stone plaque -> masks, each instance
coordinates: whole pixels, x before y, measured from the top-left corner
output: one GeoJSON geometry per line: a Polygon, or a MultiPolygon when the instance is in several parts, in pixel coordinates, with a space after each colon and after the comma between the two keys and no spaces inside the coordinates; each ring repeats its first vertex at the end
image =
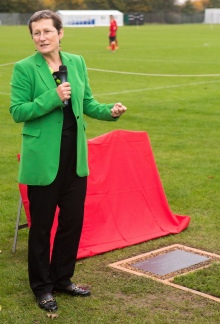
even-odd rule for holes
{"type": "Polygon", "coordinates": [[[163,276],[172,272],[178,271],[208,260],[210,259],[201,255],[181,250],[173,250],[175,251],[168,252],[139,262],[134,264],[132,264],[132,266],[143,271],[154,273],[154,274],[163,276]]]}

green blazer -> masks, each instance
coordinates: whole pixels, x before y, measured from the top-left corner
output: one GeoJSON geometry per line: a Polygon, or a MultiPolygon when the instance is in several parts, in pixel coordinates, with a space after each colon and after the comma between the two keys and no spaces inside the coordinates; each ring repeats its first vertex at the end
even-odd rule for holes
{"type": "MultiPolygon", "coordinates": [[[[10,112],[15,122],[23,122],[21,156],[18,180],[20,183],[32,185],[47,185],[53,182],[56,176],[59,165],[61,138],[63,119],[63,113],[64,105],[58,95],[56,89],[56,85],[46,61],[41,54],[37,53],[16,63],[14,67],[11,82],[11,97],[10,112]]],[[[110,110],[114,104],[101,104],[94,99],[89,84],[86,66],[82,57],[77,55],[60,52],[62,64],[67,66],[68,74],[68,81],[71,85],[71,95],[72,107],[77,123],[77,162],[76,171],[79,177],[87,176],[89,173],[88,165],[87,142],[85,131],[86,126],[83,118],[83,114],[101,120],[114,121],[110,110]]]]}

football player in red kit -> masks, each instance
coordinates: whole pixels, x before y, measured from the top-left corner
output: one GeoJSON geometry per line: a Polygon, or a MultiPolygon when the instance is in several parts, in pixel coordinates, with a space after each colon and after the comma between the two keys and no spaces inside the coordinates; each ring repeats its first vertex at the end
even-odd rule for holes
{"type": "Polygon", "coordinates": [[[117,30],[118,28],[117,23],[113,16],[111,15],[110,14],[110,19],[109,36],[109,43],[110,43],[108,48],[113,52],[116,50],[114,49],[118,49],[118,45],[116,37],[117,30]]]}

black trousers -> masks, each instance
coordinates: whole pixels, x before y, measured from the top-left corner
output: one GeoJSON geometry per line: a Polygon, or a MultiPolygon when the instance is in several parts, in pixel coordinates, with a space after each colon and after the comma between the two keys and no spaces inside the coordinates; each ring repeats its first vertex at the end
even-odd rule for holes
{"type": "Polygon", "coordinates": [[[62,138],[60,157],[60,163],[58,173],[53,183],[47,186],[34,186],[28,185],[28,196],[30,204],[31,227],[29,231],[28,252],[28,269],[30,286],[35,296],[39,296],[49,292],[52,292],[54,288],[63,288],[71,284],[71,278],[74,273],[78,247],[83,224],[84,204],[86,195],[87,177],[79,177],[76,173],[76,136],[74,131],[64,131],[62,138]],[[58,225],[57,232],[55,237],[52,255],[50,260],[50,234],[57,205],[60,209],[58,220],[58,225]]]}

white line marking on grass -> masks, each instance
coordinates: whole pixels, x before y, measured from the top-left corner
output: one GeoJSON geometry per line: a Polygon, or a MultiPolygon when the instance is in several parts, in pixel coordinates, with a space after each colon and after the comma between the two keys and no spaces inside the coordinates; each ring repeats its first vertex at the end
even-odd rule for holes
{"type": "Polygon", "coordinates": [[[11,95],[8,93],[0,92],[0,95],[11,95]]]}
{"type": "Polygon", "coordinates": [[[220,74],[193,74],[195,75],[191,74],[186,75],[184,74],[156,74],[148,73],[130,72],[117,71],[111,70],[98,69],[92,68],[86,68],[89,70],[100,72],[110,73],[123,74],[130,75],[147,76],[165,77],[219,77],[220,75],[220,74]]]}
{"type": "MultiPolygon", "coordinates": [[[[165,77],[219,77],[220,75],[220,74],[187,74],[162,74],[148,73],[130,72],[121,71],[109,70],[100,69],[92,68],[87,68],[87,70],[95,71],[99,72],[112,73],[130,75],[148,76],[165,77]]],[[[1,67],[14,64],[17,62],[8,62],[10,63],[0,64],[0,68],[1,67]]]]}
{"type": "MultiPolygon", "coordinates": [[[[144,61],[148,62],[163,63],[169,63],[167,64],[174,63],[187,64],[196,64],[200,65],[205,63],[206,64],[220,64],[220,62],[219,61],[215,62],[217,61],[203,60],[205,59],[198,61],[200,60],[192,60],[170,59],[163,60],[161,59],[150,59],[146,58],[148,59],[133,59],[133,61],[144,61]]],[[[127,59],[121,59],[124,60],[129,60],[127,59]]]]}
{"type": "MultiPolygon", "coordinates": [[[[189,83],[185,84],[177,85],[163,86],[150,88],[134,89],[125,90],[117,92],[113,92],[97,94],[94,94],[94,96],[102,96],[109,95],[122,94],[134,92],[150,91],[168,89],[172,88],[176,88],[188,86],[194,86],[198,85],[215,83],[220,82],[220,80],[216,80],[214,81],[189,83]]],[[[183,77],[213,77],[220,76],[220,74],[214,74],[194,75],[181,75],[161,74],[149,74],[145,73],[127,72],[119,71],[107,70],[91,68],[86,68],[89,70],[100,72],[114,73],[121,74],[141,75],[146,76],[156,76],[183,77]]],[[[13,64],[16,62],[10,62],[12,63],[0,64],[0,66],[11,65],[9,64],[13,64]]],[[[10,93],[8,93],[0,92],[0,95],[10,95],[10,93]]]]}
{"type": "MultiPolygon", "coordinates": [[[[167,89],[184,87],[200,85],[205,84],[209,84],[216,83],[220,82],[220,80],[214,80],[216,81],[200,82],[190,83],[178,85],[163,86],[157,87],[148,88],[134,89],[125,90],[117,92],[110,92],[106,93],[94,94],[94,96],[99,96],[114,95],[138,92],[150,91],[167,89]]],[[[6,93],[0,92],[0,95],[10,95],[10,93],[6,93]]]]}
{"type": "MultiPolygon", "coordinates": [[[[216,65],[220,64],[220,62],[212,61],[205,61],[203,60],[199,61],[179,60],[169,59],[163,60],[159,59],[155,59],[141,58],[142,59],[134,58],[135,59],[129,58],[119,58],[114,57],[114,61],[125,61],[136,62],[150,62],[170,64],[171,63],[187,64],[191,64],[195,65],[196,64],[201,66],[201,64],[209,64],[216,65]]],[[[101,60],[109,60],[109,58],[107,57],[102,57],[101,60]]]]}
{"type": "Polygon", "coordinates": [[[149,91],[160,90],[174,88],[184,87],[200,85],[205,84],[217,83],[220,82],[220,79],[219,81],[215,80],[217,81],[201,82],[190,83],[178,85],[163,86],[150,88],[134,89],[127,90],[116,92],[102,93],[98,94],[94,94],[94,96],[100,96],[122,94],[136,92],[149,91]]]}
{"type": "Polygon", "coordinates": [[[14,64],[17,62],[9,62],[11,63],[0,64],[0,67],[2,67],[14,64]]]}

